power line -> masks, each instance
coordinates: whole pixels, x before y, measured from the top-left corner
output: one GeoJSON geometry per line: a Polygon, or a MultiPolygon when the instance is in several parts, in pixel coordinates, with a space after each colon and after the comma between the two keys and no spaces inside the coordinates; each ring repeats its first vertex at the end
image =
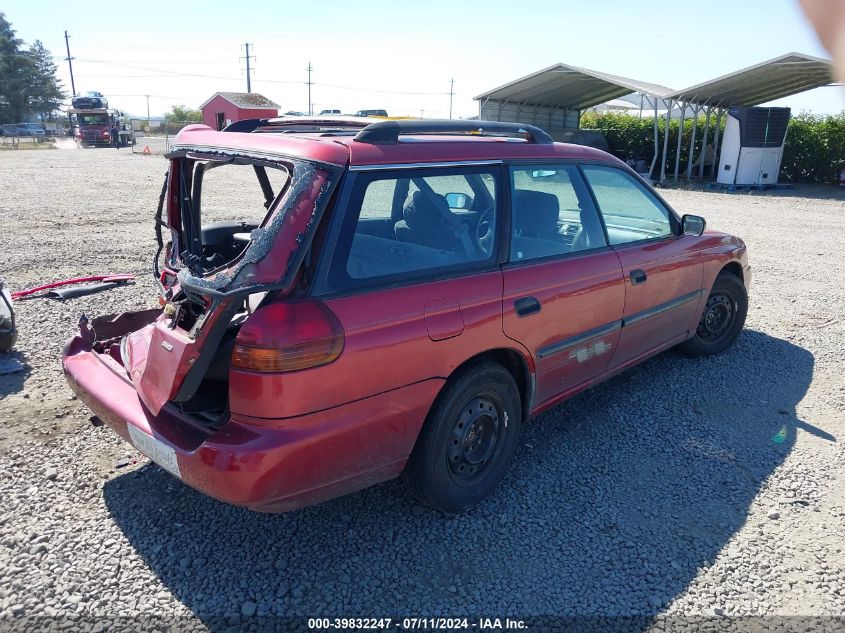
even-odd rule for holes
{"type": "Polygon", "coordinates": [[[231,62],[231,60],[196,60],[184,59],[176,60],[172,59],[164,60],[153,60],[149,59],[139,60],[128,60],[122,59],[118,61],[81,57],[74,57],[77,61],[95,63],[116,64],[122,63],[133,64],[144,64],[148,63],[155,64],[215,64],[217,65],[231,62]]]}
{"type": "MultiPolygon", "coordinates": [[[[390,94],[416,96],[437,96],[449,94],[448,92],[432,92],[410,91],[396,91],[379,89],[361,88],[331,84],[314,83],[314,85],[344,90],[363,92],[369,92],[381,94],[390,94]]],[[[272,81],[270,80],[260,80],[263,81],[272,81]]]]}
{"type": "MultiPolygon", "coordinates": [[[[100,77],[119,77],[123,76],[137,78],[147,77],[148,78],[172,76],[177,77],[191,77],[232,81],[242,81],[240,77],[223,76],[167,70],[104,60],[84,59],[80,58],[77,60],[92,63],[98,63],[109,64],[114,66],[157,73],[152,75],[96,75],[100,77]]],[[[413,96],[435,96],[448,95],[449,91],[401,91],[349,86],[315,82],[310,85],[343,90],[381,94],[389,94],[413,96]]],[[[254,79],[259,83],[282,84],[307,84],[308,81],[304,82],[292,80],[274,79],[254,79]]]]}
{"type": "Polygon", "coordinates": [[[73,58],[70,53],[69,46],[69,37],[67,30],[65,30],[64,35],[65,37],[67,54],[66,61],[68,62],[72,87],[72,94],[75,95],[76,94],[72,63],[73,58]]]}
{"type": "MultiPolygon", "coordinates": [[[[450,105],[449,109],[450,119],[453,115],[453,108],[454,96],[471,98],[471,96],[454,92],[454,78],[450,79],[450,88],[449,92],[427,91],[405,91],[349,86],[316,82],[311,80],[313,67],[310,61],[306,68],[307,78],[306,82],[278,79],[255,79],[259,83],[299,85],[306,84],[308,88],[308,112],[313,115],[313,105],[311,99],[313,86],[358,92],[366,92],[380,94],[406,96],[434,96],[449,95],[450,105]]],[[[99,63],[152,72],[154,74],[87,75],[91,77],[108,78],[148,78],[171,79],[187,77],[237,82],[243,78],[166,70],[111,61],[82,58],[71,58],[88,63],[99,63]]],[[[255,69],[248,63],[247,90],[251,92],[251,75],[255,69]]],[[[172,101],[183,101],[187,99],[160,95],[150,95],[155,97],[172,101]]],[[[249,58],[254,60],[255,56],[250,54],[249,58]]],[[[147,96],[145,95],[122,95],[126,96],[147,96]]]]}

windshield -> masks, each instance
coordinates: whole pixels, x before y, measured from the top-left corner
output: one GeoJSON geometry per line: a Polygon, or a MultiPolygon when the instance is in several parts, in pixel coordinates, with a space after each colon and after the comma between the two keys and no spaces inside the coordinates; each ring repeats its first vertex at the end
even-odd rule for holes
{"type": "Polygon", "coordinates": [[[103,114],[82,114],[78,115],[79,125],[108,125],[108,119],[107,115],[103,114]]]}

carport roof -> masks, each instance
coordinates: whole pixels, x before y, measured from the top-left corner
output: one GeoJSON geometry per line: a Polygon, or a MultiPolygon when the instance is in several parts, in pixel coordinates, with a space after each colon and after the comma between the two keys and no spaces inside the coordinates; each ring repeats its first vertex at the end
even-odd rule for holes
{"type": "Polygon", "coordinates": [[[635,92],[639,92],[654,97],[662,98],[673,92],[672,89],[659,85],[561,63],[558,63],[477,96],[475,100],[486,100],[505,101],[577,110],[583,110],[598,104],[635,92]]]}
{"type": "Polygon", "coordinates": [[[703,105],[710,105],[724,108],[732,106],[753,106],[833,83],[831,61],[799,53],[792,52],[673,93],[665,96],[674,100],[703,105]]]}

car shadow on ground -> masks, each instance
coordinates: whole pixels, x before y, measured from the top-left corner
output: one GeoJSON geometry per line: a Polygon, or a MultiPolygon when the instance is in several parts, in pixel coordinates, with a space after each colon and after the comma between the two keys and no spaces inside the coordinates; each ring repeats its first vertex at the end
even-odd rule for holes
{"type": "Polygon", "coordinates": [[[813,354],[786,341],[755,331],[744,331],[731,350],[716,358],[689,359],[674,352],[665,353],[547,412],[524,427],[521,445],[507,476],[491,498],[469,514],[447,519],[414,504],[397,481],[285,515],[263,515],[222,504],[190,489],[153,465],[111,480],[103,488],[111,516],[163,585],[215,632],[237,624],[240,612],[285,616],[352,615],[546,615],[569,616],[624,615],[653,616],[688,586],[703,565],[709,564],[744,522],[760,486],[792,449],[797,426],[835,442],[796,416],[796,407],[812,382],[813,354]]]}
{"type": "Polygon", "coordinates": [[[0,400],[4,399],[5,397],[22,391],[26,380],[32,371],[27,361],[26,355],[14,349],[11,351],[0,353],[0,400]]]}

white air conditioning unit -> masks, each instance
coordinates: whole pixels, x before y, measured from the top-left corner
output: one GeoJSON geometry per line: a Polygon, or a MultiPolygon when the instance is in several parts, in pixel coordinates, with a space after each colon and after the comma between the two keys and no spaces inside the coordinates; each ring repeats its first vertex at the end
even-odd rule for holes
{"type": "Polygon", "coordinates": [[[760,185],[777,183],[790,114],[790,108],[731,107],[728,111],[720,154],[720,158],[717,182],[730,185],[760,185]]]}

